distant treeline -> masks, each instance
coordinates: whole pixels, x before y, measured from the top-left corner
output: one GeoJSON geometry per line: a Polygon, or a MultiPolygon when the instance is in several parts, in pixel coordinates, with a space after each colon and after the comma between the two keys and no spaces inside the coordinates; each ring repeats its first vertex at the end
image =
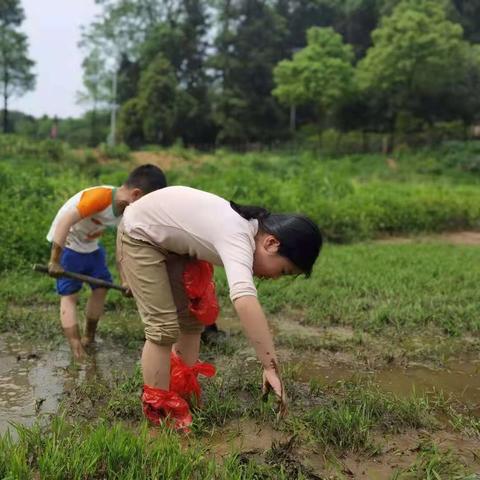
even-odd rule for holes
{"type": "Polygon", "coordinates": [[[135,147],[150,144],[220,145],[241,146],[256,144],[274,145],[294,138],[319,143],[325,130],[337,132],[340,143],[343,132],[356,131],[363,139],[363,147],[368,149],[368,135],[383,135],[390,140],[384,148],[391,148],[401,137],[430,142],[439,139],[437,127],[449,138],[466,137],[480,110],[480,20],[480,2],[476,0],[97,0],[102,12],[84,31],[81,45],[84,51],[84,90],[80,96],[90,113],[72,129],[72,124],[60,122],[57,132],[69,141],[71,134],[93,145],[105,140],[108,127],[108,111],[113,102],[118,105],[117,139],[135,147]]]}

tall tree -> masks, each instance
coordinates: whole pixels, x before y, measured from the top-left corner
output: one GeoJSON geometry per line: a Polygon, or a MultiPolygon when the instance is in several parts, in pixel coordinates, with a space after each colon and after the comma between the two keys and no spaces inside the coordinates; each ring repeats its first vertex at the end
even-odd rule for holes
{"type": "Polygon", "coordinates": [[[142,73],[138,90],[138,95],[124,104],[120,110],[119,123],[119,133],[122,139],[130,145],[135,146],[142,142],[155,143],[170,145],[176,138],[175,129],[179,119],[191,108],[192,100],[184,90],[179,87],[173,67],[163,56],[158,55],[142,73]]]}
{"type": "Polygon", "coordinates": [[[453,18],[461,23],[464,29],[466,39],[472,42],[480,43],[480,2],[477,0],[452,0],[456,15],[453,15],[453,18]]]}
{"type": "Polygon", "coordinates": [[[35,85],[35,77],[32,71],[34,63],[28,56],[28,41],[26,35],[19,31],[19,27],[24,20],[25,16],[19,0],[0,0],[0,87],[3,97],[3,132],[9,132],[8,107],[9,99],[14,96],[19,96],[33,89],[35,85]]]}
{"type": "Polygon", "coordinates": [[[384,17],[379,27],[372,33],[373,45],[368,51],[366,57],[359,62],[357,70],[359,85],[371,98],[384,98],[388,106],[387,116],[393,134],[397,117],[400,112],[413,112],[420,98],[424,95],[432,95],[441,91],[447,84],[455,82],[464,72],[463,65],[468,45],[462,38],[462,27],[448,20],[444,4],[435,0],[402,0],[395,8],[391,16],[384,17]]]}
{"type": "MultiPolygon", "coordinates": [[[[340,104],[345,103],[354,90],[353,78],[354,76],[352,47],[343,43],[342,37],[331,28],[323,28],[313,27],[307,31],[307,46],[295,54],[292,60],[284,60],[277,65],[274,71],[275,79],[277,86],[273,93],[283,103],[292,108],[305,103],[310,103],[316,106],[321,117],[337,108],[340,104]]],[[[294,119],[291,118],[291,128],[294,128],[294,119]]]]}
{"type": "Polygon", "coordinates": [[[177,132],[187,144],[211,143],[214,139],[215,133],[212,123],[209,90],[210,79],[207,73],[206,62],[208,47],[207,38],[210,24],[206,0],[177,0],[176,9],[171,11],[169,19],[162,22],[151,32],[144,45],[140,59],[143,69],[160,54],[169,61],[175,71],[179,87],[185,91],[192,102],[191,109],[185,112],[186,116],[178,120],[177,132]]]}
{"type": "Polygon", "coordinates": [[[102,7],[102,11],[90,25],[83,29],[81,44],[88,52],[98,49],[106,60],[113,55],[120,57],[123,53],[131,60],[138,58],[139,51],[149,32],[165,17],[165,10],[169,11],[172,1],[166,0],[95,0],[98,5],[102,7]]]}
{"type": "Polygon", "coordinates": [[[77,102],[86,105],[90,106],[90,146],[96,146],[101,138],[98,135],[98,124],[97,126],[98,117],[97,113],[99,108],[105,107],[109,104],[111,92],[108,84],[103,72],[103,64],[101,60],[101,55],[98,49],[95,49],[90,56],[86,57],[83,62],[83,81],[85,89],[77,94],[77,102]]]}
{"type": "Polygon", "coordinates": [[[306,31],[312,27],[331,27],[341,34],[346,42],[352,45],[357,58],[362,57],[367,49],[371,44],[370,34],[377,25],[384,0],[275,0],[276,8],[280,15],[286,19],[288,32],[285,57],[305,46],[306,31]]]}
{"type": "Polygon", "coordinates": [[[85,51],[86,57],[84,64],[84,70],[89,64],[98,63],[101,67],[99,74],[107,83],[110,78],[111,90],[112,127],[114,123],[115,112],[118,102],[118,97],[122,98],[126,96],[123,91],[118,92],[117,84],[121,88],[129,85],[131,71],[125,69],[126,61],[130,63],[138,61],[140,49],[149,33],[154,27],[163,15],[163,6],[172,2],[168,0],[159,1],[155,0],[94,0],[102,8],[101,12],[92,23],[83,29],[80,47],[85,51]],[[98,57],[101,62],[96,62],[98,57]],[[127,82],[124,81],[127,76],[127,82]]]}
{"type": "Polygon", "coordinates": [[[217,86],[215,108],[216,119],[221,129],[218,140],[225,143],[265,142],[272,141],[284,131],[285,119],[284,112],[271,94],[273,86],[273,68],[282,58],[285,37],[287,33],[285,20],[275,11],[270,2],[255,0],[223,0],[217,3],[217,10],[220,26],[215,42],[216,52],[211,62],[217,77],[217,86]]]}
{"type": "Polygon", "coordinates": [[[160,56],[153,61],[143,73],[140,81],[138,98],[140,111],[142,113],[143,131],[145,140],[150,143],[161,143],[167,145],[173,142],[174,128],[178,111],[177,94],[178,96],[177,81],[173,69],[167,60],[160,56]]]}

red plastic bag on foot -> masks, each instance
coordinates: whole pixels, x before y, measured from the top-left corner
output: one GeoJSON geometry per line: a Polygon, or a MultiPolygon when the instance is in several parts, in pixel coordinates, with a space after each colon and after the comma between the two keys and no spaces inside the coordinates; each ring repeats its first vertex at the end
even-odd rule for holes
{"type": "Polygon", "coordinates": [[[198,379],[198,375],[203,375],[207,377],[213,377],[216,372],[215,366],[205,362],[198,361],[191,367],[187,366],[180,357],[172,351],[171,356],[170,390],[177,393],[186,400],[195,400],[196,404],[200,406],[201,392],[201,388],[198,379]]]}
{"type": "Polygon", "coordinates": [[[213,279],[213,267],[209,262],[201,260],[193,260],[188,262],[183,274],[183,279],[186,293],[189,299],[189,310],[201,323],[207,326],[215,323],[219,313],[219,307],[215,292],[215,287],[213,279]]]}
{"type": "Polygon", "coordinates": [[[192,418],[189,407],[186,401],[175,392],[160,389],[144,385],[142,397],[143,411],[147,419],[153,423],[158,425],[165,421],[173,422],[174,429],[189,432],[189,426],[192,422],[192,418]]]}

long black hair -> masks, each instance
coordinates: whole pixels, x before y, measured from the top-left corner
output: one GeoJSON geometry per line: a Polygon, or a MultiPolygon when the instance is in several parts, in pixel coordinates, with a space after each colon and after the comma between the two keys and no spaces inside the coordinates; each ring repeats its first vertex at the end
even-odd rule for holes
{"type": "Polygon", "coordinates": [[[314,264],[321,250],[323,243],[322,235],[316,223],[308,217],[300,214],[273,214],[263,207],[240,205],[230,200],[231,208],[244,218],[248,220],[253,219],[257,219],[259,223],[259,230],[272,235],[276,237],[280,244],[278,253],[287,258],[306,275],[310,275],[314,264]]]}

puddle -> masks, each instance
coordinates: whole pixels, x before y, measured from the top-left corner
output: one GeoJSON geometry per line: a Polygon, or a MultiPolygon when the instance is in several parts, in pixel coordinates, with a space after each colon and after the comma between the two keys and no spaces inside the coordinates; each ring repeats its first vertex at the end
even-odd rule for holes
{"type": "Polygon", "coordinates": [[[55,413],[64,394],[77,385],[88,379],[96,378],[100,380],[109,380],[116,374],[133,372],[138,356],[133,352],[126,353],[122,347],[108,342],[101,342],[85,364],[74,368],[71,364],[71,358],[69,347],[65,344],[55,351],[42,349],[9,336],[0,336],[0,435],[11,429],[10,422],[18,423],[29,426],[46,414],[55,413]]]}
{"type": "Polygon", "coordinates": [[[314,353],[299,361],[299,367],[295,377],[300,381],[305,382],[313,380],[326,384],[332,384],[338,381],[356,378],[365,379],[370,379],[382,389],[400,396],[409,396],[413,392],[420,394],[434,391],[438,392],[442,391],[447,395],[451,395],[473,407],[480,406],[480,359],[474,359],[448,362],[443,369],[433,369],[422,365],[405,367],[394,367],[375,371],[355,370],[350,366],[326,364],[318,362],[314,353]]]}
{"type": "MultiPolygon", "coordinates": [[[[480,412],[480,357],[471,355],[446,363],[445,368],[431,368],[427,366],[410,364],[406,367],[398,365],[376,370],[365,370],[365,365],[355,370],[351,356],[346,356],[341,352],[326,356],[319,353],[305,353],[301,355],[294,354],[292,358],[291,352],[286,355],[292,359],[288,363],[295,373],[295,377],[298,381],[307,383],[312,379],[324,384],[332,384],[336,382],[358,378],[371,380],[384,390],[399,396],[408,396],[413,393],[422,394],[434,391],[438,392],[443,391],[447,396],[451,395],[467,404],[473,408],[478,407],[480,412]]],[[[272,329],[278,332],[287,332],[295,327],[304,334],[311,329],[310,334],[318,334],[318,330],[309,327],[305,327],[276,319],[272,324],[272,329]]],[[[222,318],[219,326],[230,332],[237,332],[241,328],[238,320],[234,317],[222,318]]],[[[335,335],[349,338],[354,334],[348,329],[335,329],[335,335]]]]}
{"type": "Polygon", "coordinates": [[[260,424],[250,419],[242,419],[240,420],[231,422],[226,428],[220,429],[213,434],[209,440],[209,449],[217,455],[223,456],[235,451],[250,451],[257,450],[262,452],[271,449],[273,442],[285,441],[286,435],[273,429],[272,425],[266,424],[260,424]]]}

